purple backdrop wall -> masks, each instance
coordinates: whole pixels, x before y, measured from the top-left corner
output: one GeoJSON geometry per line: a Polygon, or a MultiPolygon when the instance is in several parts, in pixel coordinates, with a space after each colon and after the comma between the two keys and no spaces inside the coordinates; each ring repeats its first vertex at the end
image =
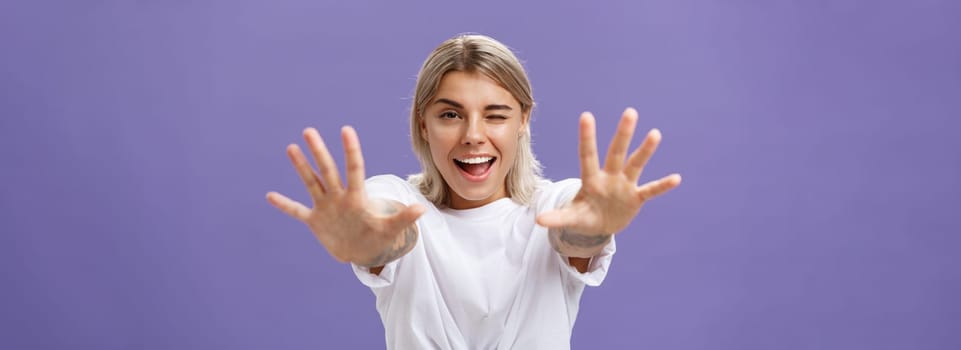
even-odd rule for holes
{"type": "Polygon", "coordinates": [[[309,125],[335,140],[340,125],[353,124],[361,134],[370,174],[415,172],[418,167],[407,143],[407,110],[417,68],[432,48],[448,36],[467,31],[489,34],[514,47],[529,69],[538,103],[534,121],[535,149],[553,179],[577,176],[576,119],[583,109],[596,113],[605,146],[623,107],[638,107],[641,128],[661,127],[666,139],[646,174],[647,180],[676,170],[686,176],[683,187],[649,205],[619,240],[617,257],[605,285],[586,291],[573,340],[575,348],[723,349],[961,349],[961,271],[958,211],[961,206],[961,121],[961,6],[952,1],[619,1],[594,6],[584,2],[534,4],[447,2],[414,5],[385,1],[274,1],[3,1],[0,12],[0,348],[235,349],[382,348],[382,328],[370,292],[356,281],[347,266],[335,262],[303,227],[271,208],[262,198],[269,189],[307,198],[283,151],[309,125]]]}

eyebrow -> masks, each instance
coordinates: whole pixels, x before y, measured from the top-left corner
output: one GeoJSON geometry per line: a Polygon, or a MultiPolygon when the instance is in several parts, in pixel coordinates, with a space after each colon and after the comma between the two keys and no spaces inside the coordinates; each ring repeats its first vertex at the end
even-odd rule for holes
{"type": "MultiPolygon", "coordinates": [[[[484,109],[486,111],[501,110],[505,110],[509,111],[513,109],[509,105],[494,104],[491,105],[487,105],[484,109]]],[[[440,98],[435,101],[435,103],[440,103],[447,104],[456,108],[463,109],[463,105],[455,101],[448,99],[444,98],[440,98]]]]}

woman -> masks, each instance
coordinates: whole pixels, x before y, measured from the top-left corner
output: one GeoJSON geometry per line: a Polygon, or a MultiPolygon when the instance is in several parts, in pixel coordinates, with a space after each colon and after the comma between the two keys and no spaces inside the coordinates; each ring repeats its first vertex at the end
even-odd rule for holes
{"type": "Polygon", "coordinates": [[[384,326],[388,348],[496,349],[567,349],[584,285],[598,286],[603,280],[615,249],[613,236],[628,225],[646,201],[680,185],[677,173],[637,187],[639,176],[661,139],[658,130],[651,130],[640,147],[627,156],[637,117],[636,110],[626,109],[601,169],[596,149],[594,116],[586,112],[580,118],[580,147],[581,178],[554,182],[540,178],[540,165],[531,151],[530,114],[534,105],[529,81],[519,61],[506,46],[484,35],[462,35],[445,41],[430,54],[419,73],[410,117],[412,144],[424,171],[405,180],[387,174],[365,180],[364,163],[357,134],[350,126],[341,130],[346,156],[346,187],[342,183],[332,158],[316,130],[308,127],[303,134],[320,172],[316,174],[297,144],[288,145],[287,152],[313,199],[313,209],[272,191],[266,196],[270,204],[307,225],[332,256],[342,262],[350,262],[359,280],[373,290],[384,326]]]}

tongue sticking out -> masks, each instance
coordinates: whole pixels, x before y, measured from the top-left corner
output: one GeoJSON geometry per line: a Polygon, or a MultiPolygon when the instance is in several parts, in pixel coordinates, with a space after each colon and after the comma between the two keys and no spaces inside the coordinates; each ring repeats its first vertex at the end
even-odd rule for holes
{"type": "Polygon", "coordinates": [[[490,160],[492,161],[476,164],[472,164],[464,163],[457,161],[457,165],[468,173],[474,176],[479,176],[484,174],[490,167],[494,160],[490,160]]]}

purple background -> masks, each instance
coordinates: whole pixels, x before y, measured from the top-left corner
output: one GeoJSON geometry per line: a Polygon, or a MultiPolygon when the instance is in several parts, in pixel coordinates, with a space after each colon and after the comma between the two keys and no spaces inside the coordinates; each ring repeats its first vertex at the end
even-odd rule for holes
{"type": "Polygon", "coordinates": [[[454,34],[471,31],[489,34],[515,48],[529,70],[538,104],[533,123],[535,150],[553,180],[578,176],[576,121],[581,110],[596,112],[603,151],[623,108],[634,105],[641,113],[639,128],[661,127],[665,138],[644,179],[678,171],[685,183],[676,191],[651,203],[619,238],[619,251],[605,284],[586,291],[573,337],[574,348],[721,349],[961,349],[961,225],[955,216],[961,205],[961,26],[959,1],[637,1],[518,4],[507,2],[443,2],[410,5],[390,1],[259,1],[2,1],[0,9],[0,348],[193,349],[383,348],[382,328],[371,294],[345,266],[334,261],[303,226],[271,208],[262,197],[269,189],[308,198],[282,150],[307,126],[317,126],[342,161],[337,129],[347,123],[359,129],[369,173],[409,174],[419,169],[408,143],[407,113],[418,67],[433,47],[454,34]]]}

